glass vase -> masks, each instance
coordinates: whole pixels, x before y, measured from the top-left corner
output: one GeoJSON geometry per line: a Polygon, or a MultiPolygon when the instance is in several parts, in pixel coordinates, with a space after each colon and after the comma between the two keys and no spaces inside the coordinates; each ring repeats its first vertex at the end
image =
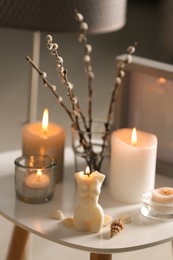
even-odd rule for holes
{"type": "MultiPolygon", "coordinates": [[[[75,164],[75,168],[76,172],[79,171],[85,171],[86,167],[89,166],[91,172],[98,171],[106,175],[109,173],[110,165],[111,143],[111,135],[114,128],[112,124],[110,125],[109,130],[106,129],[106,125],[105,121],[93,119],[91,124],[91,128],[86,129],[83,121],[79,121],[79,127],[72,125],[72,146],[74,154],[75,164]]],[[[86,125],[89,126],[88,120],[86,120],[86,125]]]]}

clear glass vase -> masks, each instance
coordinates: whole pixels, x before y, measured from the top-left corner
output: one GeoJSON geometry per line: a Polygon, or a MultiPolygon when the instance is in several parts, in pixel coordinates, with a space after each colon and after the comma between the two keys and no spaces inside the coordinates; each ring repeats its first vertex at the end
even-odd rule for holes
{"type": "MultiPolygon", "coordinates": [[[[114,128],[112,124],[107,131],[105,121],[97,120],[93,120],[91,126],[90,130],[86,129],[85,125],[84,125],[83,121],[79,121],[79,126],[80,130],[75,126],[77,125],[72,125],[72,147],[74,152],[75,164],[75,171],[85,171],[86,167],[89,166],[91,172],[98,171],[106,175],[109,173],[110,165],[111,142],[111,135],[114,128]]],[[[88,122],[86,119],[86,124],[88,127],[88,122]]]]}

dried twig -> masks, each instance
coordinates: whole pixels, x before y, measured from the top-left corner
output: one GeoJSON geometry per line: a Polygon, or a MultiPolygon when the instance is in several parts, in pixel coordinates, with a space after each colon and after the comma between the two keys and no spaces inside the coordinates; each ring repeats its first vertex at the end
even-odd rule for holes
{"type": "Polygon", "coordinates": [[[126,64],[130,63],[132,58],[131,54],[135,52],[136,43],[133,45],[127,48],[125,60],[118,64],[118,70],[116,78],[115,76],[114,86],[111,95],[105,126],[105,130],[102,136],[102,141],[101,148],[100,152],[94,151],[94,145],[92,142],[92,101],[93,95],[92,80],[94,79],[94,75],[91,64],[91,55],[92,48],[90,44],[88,44],[87,35],[88,26],[86,22],[84,22],[83,15],[76,11],[75,12],[75,19],[79,22],[80,26],[82,32],[79,37],[79,41],[83,44],[84,48],[84,56],[85,70],[87,74],[88,78],[88,117],[89,123],[87,124],[85,117],[81,110],[78,100],[74,93],[73,88],[73,84],[68,80],[67,73],[67,69],[65,69],[63,63],[63,59],[58,53],[58,44],[53,43],[53,39],[51,35],[47,35],[46,39],[47,41],[47,47],[51,52],[51,53],[56,59],[57,70],[59,74],[63,84],[67,87],[67,95],[71,103],[71,110],[66,106],[62,98],[56,91],[56,87],[47,80],[47,76],[45,72],[42,72],[28,56],[26,58],[29,63],[36,69],[40,76],[43,82],[44,86],[47,86],[52,92],[60,104],[64,109],[67,113],[71,120],[73,126],[75,130],[78,130],[79,140],[80,145],[83,149],[83,155],[85,155],[86,162],[89,166],[91,170],[100,170],[103,160],[104,156],[104,152],[106,148],[109,134],[111,130],[111,123],[113,111],[114,104],[117,98],[118,91],[121,84],[122,80],[125,75],[124,69],[126,64]],[[83,127],[81,128],[79,121],[80,117],[82,119],[83,127]],[[84,129],[84,131],[81,130],[84,129]]]}
{"type": "Polygon", "coordinates": [[[81,34],[80,34],[78,39],[81,44],[82,42],[84,49],[84,55],[83,59],[85,66],[85,71],[87,75],[88,79],[88,121],[89,123],[88,128],[88,132],[93,132],[91,131],[92,125],[92,105],[93,91],[92,82],[94,78],[93,67],[92,69],[91,60],[92,45],[88,44],[87,33],[88,29],[88,25],[84,20],[84,19],[83,15],[76,10],[75,11],[75,19],[79,22],[81,31],[81,34]]]}
{"type": "Polygon", "coordinates": [[[107,118],[105,126],[107,131],[109,130],[110,124],[112,117],[114,104],[117,98],[119,87],[121,85],[123,77],[125,76],[125,71],[124,71],[126,64],[131,63],[132,59],[132,55],[135,51],[135,49],[137,44],[135,41],[134,45],[128,47],[126,51],[127,54],[124,61],[119,62],[118,67],[118,71],[114,81],[114,86],[111,95],[108,111],[107,118]]]}
{"type": "Polygon", "coordinates": [[[29,56],[26,56],[26,59],[39,74],[43,82],[43,85],[49,88],[52,92],[58,101],[59,103],[64,109],[66,111],[72,122],[73,123],[74,123],[74,119],[73,114],[67,107],[64,103],[63,100],[63,98],[57,94],[56,90],[56,86],[51,84],[46,78],[47,78],[47,76],[46,72],[42,72],[31,59],[29,56]]]}

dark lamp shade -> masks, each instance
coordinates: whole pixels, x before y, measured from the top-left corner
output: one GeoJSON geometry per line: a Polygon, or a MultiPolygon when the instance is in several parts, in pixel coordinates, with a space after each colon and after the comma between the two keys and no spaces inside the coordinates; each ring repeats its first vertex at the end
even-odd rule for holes
{"type": "Polygon", "coordinates": [[[0,0],[0,26],[13,28],[20,29],[39,31],[54,32],[79,32],[79,27],[78,23],[74,20],[74,9],[78,9],[84,16],[85,21],[88,23],[89,29],[89,33],[104,33],[108,32],[115,31],[123,27],[126,21],[126,10],[127,0],[0,0]]]}

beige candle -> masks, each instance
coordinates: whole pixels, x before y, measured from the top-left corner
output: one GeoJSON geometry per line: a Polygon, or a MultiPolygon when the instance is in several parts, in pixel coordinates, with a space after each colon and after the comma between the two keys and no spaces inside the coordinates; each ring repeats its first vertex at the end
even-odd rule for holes
{"type": "Polygon", "coordinates": [[[48,123],[48,112],[47,110],[44,114],[42,122],[38,122],[27,124],[23,127],[22,132],[22,147],[23,155],[37,155],[35,154],[43,155],[47,155],[56,160],[57,162],[58,167],[57,174],[56,178],[57,182],[62,180],[63,175],[64,153],[65,133],[65,129],[58,125],[53,123],[48,123]],[[47,125],[46,123],[45,121],[47,121],[47,125]]]}

